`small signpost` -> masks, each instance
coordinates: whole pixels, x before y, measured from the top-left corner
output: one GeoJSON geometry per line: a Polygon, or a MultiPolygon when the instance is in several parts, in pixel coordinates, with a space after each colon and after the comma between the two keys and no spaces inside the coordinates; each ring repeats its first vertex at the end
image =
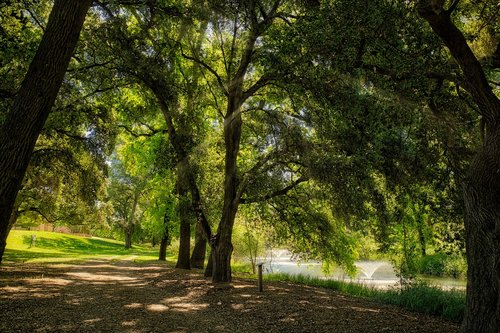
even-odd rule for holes
{"type": "Polygon", "coordinates": [[[264,263],[258,263],[258,286],[259,292],[263,292],[263,283],[262,272],[262,268],[264,263]]]}

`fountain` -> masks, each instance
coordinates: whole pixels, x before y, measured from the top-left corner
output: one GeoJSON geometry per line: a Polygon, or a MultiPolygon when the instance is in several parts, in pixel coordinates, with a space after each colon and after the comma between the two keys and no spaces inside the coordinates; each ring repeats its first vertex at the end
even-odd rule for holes
{"type": "Polygon", "coordinates": [[[355,265],[365,277],[367,279],[373,279],[373,274],[381,267],[385,265],[388,265],[388,263],[384,261],[359,261],[355,262],[355,265]]]}

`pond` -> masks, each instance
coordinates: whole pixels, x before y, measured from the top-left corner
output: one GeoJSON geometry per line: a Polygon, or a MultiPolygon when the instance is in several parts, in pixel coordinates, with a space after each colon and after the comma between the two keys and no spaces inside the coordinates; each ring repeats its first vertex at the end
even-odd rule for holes
{"type": "MultiPolygon", "coordinates": [[[[307,275],[314,277],[344,281],[357,283],[376,288],[385,289],[398,286],[400,282],[398,278],[391,262],[383,260],[370,261],[368,260],[356,261],[355,265],[357,269],[357,273],[354,277],[350,277],[345,271],[338,267],[331,271],[325,274],[321,262],[311,262],[297,261],[288,250],[274,250],[268,256],[260,258],[256,261],[264,263],[263,268],[264,274],[281,273],[293,275],[307,275]]],[[[466,281],[450,278],[443,278],[423,276],[418,277],[432,285],[445,289],[465,289],[466,281]]]]}

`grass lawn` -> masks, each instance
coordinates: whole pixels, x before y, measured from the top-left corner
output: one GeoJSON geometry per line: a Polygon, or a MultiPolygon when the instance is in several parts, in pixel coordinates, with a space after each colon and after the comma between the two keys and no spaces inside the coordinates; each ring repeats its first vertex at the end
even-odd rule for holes
{"type": "MultiPolygon", "coordinates": [[[[79,262],[94,259],[112,259],[120,260],[126,258],[131,258],[137,262],[156,261],[158,254],[158,250],[147,246],[134,245],[132,249],[126,250],[123,243],[119,241],[94,237],[84,237],[53,232],[12,230],[7,240],[7,244],[3,259],[4,262],[27,262],[32,263],[39,262],[79,262]],[[36,235],[36,240],[33,247],[31,241],[32,235],[36,235]]],[[[174,260],[171,254],[167,259],[174,260]]]]}

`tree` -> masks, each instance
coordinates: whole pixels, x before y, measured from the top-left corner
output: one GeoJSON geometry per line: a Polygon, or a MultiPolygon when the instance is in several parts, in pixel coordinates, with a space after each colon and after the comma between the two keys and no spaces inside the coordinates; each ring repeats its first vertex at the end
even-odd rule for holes
{"type": "MultiPolygon", "coordinates": [[[[464,35],[453,22],[452,16],[461,1],[454,1],[445,9],[444,5],[446,1],[418,1],[417,9],[420,15],[425,19],[447,47],[462,71],[463,79],[463,88],[475,102],[484,123],[483,142],[472,162],[468,172],[464,186],[466,239],[468,266],[467,305],[462,332],[498,332],[500,328],[500,272],[499,268],[500,256],[499,238],[500,232],[500,171],[500,100],[493,91],[485,74],[483,67],[469,46],[464,35]]],[[[500,53],[500,43],[497,43],[496,54],[500,53]]],[[[498,57],[492,64],[499,67],[498,57]]]]}
{"type": "Polygon", "coordinates": [[[14,101],[11,109],[8,113],[0,129],[0,261],[3,255],[9,230],[9,222],[18,192],[31,157],[38,136],[50,112],[62,82],[65,73],[79,37],[79,33],[83,25],[86,14],[92,1],[88,0],[74,0],[68,1],[56,0],[48,21],[46,29],[36,53],[32,61],[14,101]]]}
{"type": "Polygon", "coordinates": [[[147,185],[148,181],[147,177],[143,177],[135,175],[131,175],[120,160],[116,160],[112,163],[111,170],[112,168],[111,182],[109,186],[108,193],[110,199],[114,210],[112,220],[123,232],[125,240],[125,248],[129,250],[132,246],[132,239],[135,232],[139,229],[145,210],[143,197],[147,189],[147,185]]]}

